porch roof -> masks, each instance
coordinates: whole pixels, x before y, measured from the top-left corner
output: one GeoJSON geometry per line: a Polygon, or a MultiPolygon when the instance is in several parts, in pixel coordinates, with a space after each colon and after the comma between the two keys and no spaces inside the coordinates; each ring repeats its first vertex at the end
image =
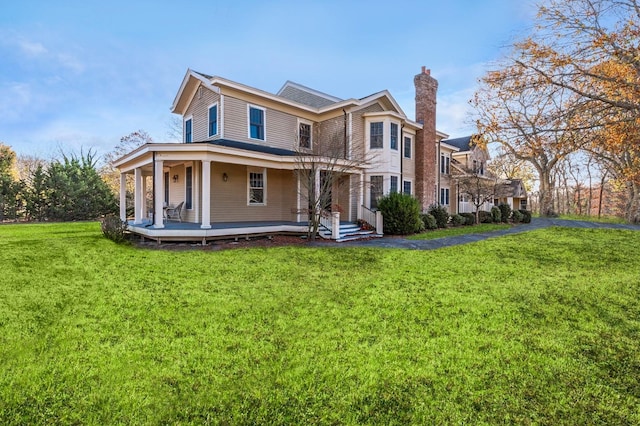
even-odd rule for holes
{"type": "Polygon", "coordinates": [[[276,155],[281,156],[295,156],[297,152],[290,150],[284,149],[249,143],[237,141],[226,139],[216,139],[218,140],[195,142],[196,143],[206,143],[221,146],[240,149],[248,151],[257,152],[276,155]]]}

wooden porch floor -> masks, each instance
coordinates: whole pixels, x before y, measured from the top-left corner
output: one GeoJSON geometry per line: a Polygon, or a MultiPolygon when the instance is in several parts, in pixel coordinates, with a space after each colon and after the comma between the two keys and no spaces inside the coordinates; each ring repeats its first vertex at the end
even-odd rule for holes
{"type": "Polygon", "coordinates": [[[229,238],[246,238],[253,236],[288,233],[302,235],[307,233],[308,222],[276,221],[255,221],[211,223],[211,229],[202,229],[200,223],[165,221],[164,228],[155,228],[150,220],[146,219],[140,224],[133,224],[133,221],[128,221],[128,228],[131,233],[150,239],[158,241],[198,241],[204,243],[209,240],[229,238]]]}

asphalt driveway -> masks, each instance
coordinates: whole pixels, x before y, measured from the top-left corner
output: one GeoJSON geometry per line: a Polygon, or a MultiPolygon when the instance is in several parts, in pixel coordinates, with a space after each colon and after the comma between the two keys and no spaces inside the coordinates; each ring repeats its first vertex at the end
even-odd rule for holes
{"type": "Polygon", "coordinates": [[[366,240],[358,240],[340,243],[335,245],[343,247],[365,247],[398,248],[418,250],[429,250],[458,245],[465,244],[506,235],[521,233],[553,226],[594,229],[622,229],[640,231],[640,225],[620,224],[613,224],[583,221],[568,220],[552,218],[533,218],[531,224],[521,224],[508,229],[489,232],[485,233],[454,236],[428,240],[409,240],[405,238],[388,236],[366,240]]]}

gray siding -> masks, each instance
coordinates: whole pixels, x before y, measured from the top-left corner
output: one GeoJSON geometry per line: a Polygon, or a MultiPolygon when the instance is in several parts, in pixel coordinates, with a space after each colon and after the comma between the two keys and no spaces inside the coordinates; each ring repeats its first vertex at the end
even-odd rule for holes
{"type": "Polygon", "coordinates": [[[220,96],[216,93],[203,87],[201,87],[196,93],[191,103],[187,109],[184,118],[192,116],[192,138],[193,142],[203,141],[211,139],[212,140],[220,137],[220,122],[221,110],[219,100],[220,96]],[[218,135],[210,138],[208,134],[208,109],[214,102],[218,102],[218,135]]]}

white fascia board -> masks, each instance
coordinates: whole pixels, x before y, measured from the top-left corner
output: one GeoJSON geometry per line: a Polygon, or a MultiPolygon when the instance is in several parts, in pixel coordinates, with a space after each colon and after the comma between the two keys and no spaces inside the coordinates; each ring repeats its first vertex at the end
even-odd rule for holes
{"type": "Polygon", "coordinates": [[[220,93],[220,89],[212,84],[207,78],[196,72],[190,69],[188,69],[183,80],[176,96],[171,107],[171,112],[176,113],[183,114],[180,112],[176,111],[177,105],[185,90],[190,79],[193,78],[200,81],[203,86],[212,91],[219,94],[220,93]]]}
{"type": "Polygon", "coordinates": [[[139,147],[128,153],[113,161],[112,165],[117,168],[135,158],[143,156],[149,152],[150,152],[149,146],[153,144],[148,143],[139,147]]]}
{"type": "Polygon", "coordinates": [[[449,137],[449,135],[436,129],[436,136],[441,138],[442,140],[450,138],[449,137]]]}
{"type": "Polygon", "coordinates": [[[460,148],[448,144],[443,142],[440,142],[441,147],[443,147],[452,150],[454,153],[460,151],[460,148]]]}
{"type": "Polygon", "coordinates": [[[415,130],[419,130],[423,128],[422,124],[409,120],[403,115],[399,113],[392,111],[383,111],[379,112],[371,112],[363,114],[363,117],[386,117],[388,116],[393,117],[404,123],[415,130]]]}

